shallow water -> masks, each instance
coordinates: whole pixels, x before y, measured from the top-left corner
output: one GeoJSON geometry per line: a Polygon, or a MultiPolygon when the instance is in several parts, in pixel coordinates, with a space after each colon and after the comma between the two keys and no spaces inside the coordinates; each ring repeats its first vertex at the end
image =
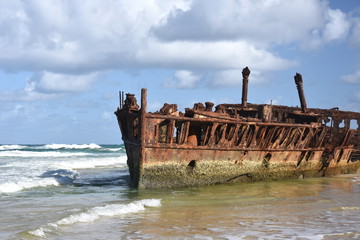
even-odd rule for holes
{"type": "Polygon", "coordinates": [[[287,181],[222,185],[202,187],[161,190],[138,190],[129,188],[127,184],[128,176],[125,153],[122,146],[118,145],[106,146],[90,145],[60,145],[16,146],[0,146],[0,239],[298,239],[360,239],[360,175],[343,175],[331,178],[306,179],[287,181]]]}

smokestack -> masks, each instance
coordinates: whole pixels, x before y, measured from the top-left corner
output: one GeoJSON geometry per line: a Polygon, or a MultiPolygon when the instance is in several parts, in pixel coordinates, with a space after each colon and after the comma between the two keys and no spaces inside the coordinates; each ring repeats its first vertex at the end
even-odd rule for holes
{"type": "Polygon", "coordinates": [[[307,106],[304,93],[303,86],[302,75],[298,73],[296,73],[296,75],[294,77],[297,88],[300,101],[302,110],[305,113],[307,110],[307,106]]]}
{"type": "Polygon", "coordinates": [[[247,101],[248,85],[248,79],[251,72],[250,71],[248,67],[244,68],[242,72],[243,78],[242,95],[242,106],[245,107],[247,106],[247,101]]]}

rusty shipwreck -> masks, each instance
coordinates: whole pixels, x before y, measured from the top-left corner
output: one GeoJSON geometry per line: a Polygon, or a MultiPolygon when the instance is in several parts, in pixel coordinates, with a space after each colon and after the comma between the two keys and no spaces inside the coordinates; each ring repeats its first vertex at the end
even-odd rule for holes
{"type": "Polygon", "coordinates": [[[134,94],[127,94],[125,99],[124,92],[120,92],[120,106],[115,112],[121,132],[127,155],[127,163],[129,168],[131,185],[140,188],[152,188],[207,185],[232,182],[239,182],[273,180],[295,178],[328,176],[345,173],[359,173],[360,163],[360,112],[341,111],[337,108],[329,109],[308,108],[304,96],[302,76],[297,73],[294,77],[300,99],[301,107],[291,107],[268,104],[251,104],[247,102],[248,82],[250,71],[246,66],[243,70],[242,104],[219,104],[214,109],[214,104],[210,102],[194,104],[193,108],[187,108],[184,113],[178,111],[176,104],[166,104],[157,112],[147,112],[147,89],[141,89],[141,105],[139,106],[134,94]]]}

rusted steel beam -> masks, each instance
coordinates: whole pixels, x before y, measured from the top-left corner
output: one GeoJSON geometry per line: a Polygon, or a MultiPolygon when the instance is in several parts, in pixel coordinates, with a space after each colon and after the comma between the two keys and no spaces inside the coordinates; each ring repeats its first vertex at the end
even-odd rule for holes
{"type": "Polygon", "coordinates": [[[145,148],[146,132],[147,120],[146,122],[147,106],[147,89],[143,88],[142,90],[141,88],[141,100],[140,119],[140,132],[141,130],[140,137],[140,143],[141,141],[140,148],[140,167],[142,167],[145,160],[145,148]]]}
{"type": "Polygon", "coordinates": [[[306,102],[303,88],[303,84],[302,75],[298,73],[296,73],[296,75],[294,77],[298,92],[298,93],[300,100],[302,111],[305,113],[307,110],[307,106],[306,102]]]}
{"type": "Polygon", "coordinates": [[[309,124],[298,124],[294,123],[288,124],[272,122],[271,123],[267,122],[246,122],[235,119],[224,120],[216,119],[200,118],[180,117],[175,116],[161,115],[148,113],[145,118],[165,119],[172,119],[181,121],[200,122],[204,122],[223,123],[244,124],[249,125],[270,126],[283,126],[304,127],[311,127],[311,125],[309,124]]]}
{"type": "MultiPolygon", "coordinates": [[[[151,148],[172,149],[178,149],[195,150],[199,151],[206,150],[212,150],[227,151],[231,150],[232,151],[258,151],[279,152],[284,152],[284,149],[280,149],[256,147],[234,147],[212,146],[197,146],[179,145],[175,145],[163,144],[159,143],[160,144],[147,144],[146,143],[145,148],[151,148]]],[[[286,149],[286,151],[294,152],[305,151],[320,151],[320,152],[325,150],[325,146],[320,148],[313,148],[291,149],[286,149]]],[[[349,147],[338,147],[335,149],[349,149],[349,147]]]]}
{"type": "Polygon", "coordinates": [[[251,73],[248,67],[247,67],[243,69],[242,74],[243,78],[242,93],[242,105],[243,107],[247,107],[247,103],[248,87],[248,82],[250,73],[251,73]]]}

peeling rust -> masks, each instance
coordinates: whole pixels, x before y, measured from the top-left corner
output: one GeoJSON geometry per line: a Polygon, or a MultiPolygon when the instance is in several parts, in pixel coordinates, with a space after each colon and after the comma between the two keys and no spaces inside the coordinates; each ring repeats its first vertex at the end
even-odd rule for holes
{"type": "Polygon", "coordinates": [[[126,94],[125,100],[123,91],[119,93],[120,99],[120,106],[115,113],[117,118],[126,150],[132,187],[149,188],[208,185],[232,182],[242,182],[272,180],[295,178],[329,176],[344,173],[358,173],[360,166],[360,112],[341,111],[337,108],[328,109],[308,108],[306,102],[303,87],[302,77],[298,72],[294,77],[300,100],[301,108],[266,104],[252,104],[247,102],[248,80],[251,71],[246,67],[243,71],[243,95],[241,104],[221,104],[214,107],[212,102],[198,103],[194,104],[193,108],[186,108],[184,113],[179,111],[176,104],[166,104],[158,111],[153,113],[147,112],[147,89],[142,89],[140,108],[134,94],[126,94]]]}

